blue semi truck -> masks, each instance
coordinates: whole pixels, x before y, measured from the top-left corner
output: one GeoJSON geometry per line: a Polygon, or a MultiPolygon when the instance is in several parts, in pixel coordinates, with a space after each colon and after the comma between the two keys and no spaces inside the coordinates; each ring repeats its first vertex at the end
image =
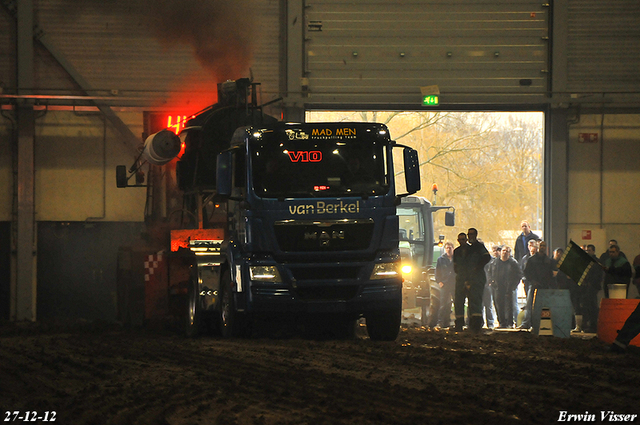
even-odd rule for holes
{"type": "MultiPolygon", "coordinates": [[[[179,138],[166,133],[152,136],[147,141],[145,158],[170,159],[180,144],[185,150],[176,165],[176,187],[182,194],[182,206],[177,213],[169,213],[170,248],[166,248],[166,282],[157,283],[161,288],[166,284],[169,295],[167,305],[186,305],[186,334],[195,335],[207,326],[227,337],[246,334],[255,322],[271,316],[281,316],[305,323],[330,325],[339,334],[350,335],[359,318],[365,318],[368,335],[375,340],[393,340],[398,336],[402,312],[402,275],[398,243],[399,227],[396,209],[402,197],[416,192],[420,187],[418,156],[414,149],[396,144],[385,125],[373,123],[283,123],[266,117],[252,101],[242,102],[247,93],[236,86],[236,95],[229,88],[219,97],[232,99],[190,119],[179,138]],[[397,193],[395,176],[403,175],[403,193],[397,193]],[[183,304],[170,301],[173,295],[184,298],[183,304]],[[394,162],[394,155],[400,154],[403,160],[394,162]]],[[[127,186],[121,168],[119,187],[127,186]]]]}

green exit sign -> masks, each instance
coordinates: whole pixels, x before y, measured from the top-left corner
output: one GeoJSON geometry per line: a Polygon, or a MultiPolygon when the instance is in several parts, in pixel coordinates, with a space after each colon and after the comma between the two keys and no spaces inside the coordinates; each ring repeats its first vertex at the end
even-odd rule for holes
{"type": "Polygon", "coordinates": [[[422,105],[425,106],[438,106],[439,104],[439,95],[426,95],[428,96],[423,96],[422,105]]]}

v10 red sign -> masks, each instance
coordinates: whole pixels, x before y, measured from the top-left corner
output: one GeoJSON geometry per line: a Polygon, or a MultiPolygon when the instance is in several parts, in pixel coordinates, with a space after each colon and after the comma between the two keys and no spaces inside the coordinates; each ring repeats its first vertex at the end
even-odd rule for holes
{"type": "Polygon", "coordinates": [[[322,162],[322,151],[287,151],[290,158],[291,162],[322,162]]]}

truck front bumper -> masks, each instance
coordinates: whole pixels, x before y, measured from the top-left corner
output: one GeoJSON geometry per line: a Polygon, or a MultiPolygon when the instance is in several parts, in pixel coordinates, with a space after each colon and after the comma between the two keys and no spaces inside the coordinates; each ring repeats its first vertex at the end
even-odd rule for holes
{"type": "Polygon", "coordinates": [[[393,310],[402,302],[402,283],[401,279],[372,280],[361,284],[342,284],[330,283],[297,285],[293,288],[286,285],[274,285],[252,284],[250,290],[250,304],[252,312],[261,313],[342,313],[356,316],[371,313],[393,310]]]}

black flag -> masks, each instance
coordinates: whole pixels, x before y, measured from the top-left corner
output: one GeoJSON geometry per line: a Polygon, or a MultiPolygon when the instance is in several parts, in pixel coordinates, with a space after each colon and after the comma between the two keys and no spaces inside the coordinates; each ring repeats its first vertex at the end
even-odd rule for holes
{"type": "Polygon", "coordinates": [[[594,263],[598,264],[597,260],[593,258],[571,240],[569,243],[557,265],[558,269],[563,272],[579,285],[581,285],[594,263]]]}

